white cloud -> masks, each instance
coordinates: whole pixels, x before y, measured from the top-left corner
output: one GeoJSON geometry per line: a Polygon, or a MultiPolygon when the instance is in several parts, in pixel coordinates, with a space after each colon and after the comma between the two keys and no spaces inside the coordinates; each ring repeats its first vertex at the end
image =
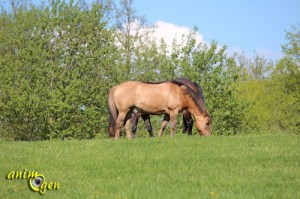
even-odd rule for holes
{"type": "MultiPolygon", "coordinates": [[[[153,27],[150,27],[142,26],[139,21],[136,20],[130,24],[128,28],[130,29],[130,35],[135,36],[136,36],[137,31],[139,31],[139,35],[148,35],[148,39],[153,40],[159,45],[162,39],[164,40],[167,46],[167,50],[169,53],[172,52],[172,45],[175,38],[176,42],[176,45],[182,46],[182,45],[186,44],[187,40],[187,36],[193,32],[193,36],[196,42],[195,44],[196,46],[201,43],[204,43],[203,35],[196,31],[196,32],[191,28],[183,26],[179,26],[174,24],[162,21],[158,21],[154,23],[153,27]]],[[[141,44],[144,45],[143,40],[144,39],[140,40],[136,43],[137,46],[141,44]]],[[[115,44],[120,45],[121,45],[119,41],[115,44]]],[[[123,28],[126,29],[126,25],[124,25],[123,28]]],[[[121,33],[121,31],[118,32],[121,33]]]]}
{"type": "MultiPolygon", "coordinates": [[[[186,36],[190,34],[191,31],[193,31],[191,28],[182,26],[178,26],[174,24],[162,21],[158,21],[153,25],[155,26],[153,34],[155,40],[159,42],[162,39],[164,39],[167,45],[170,47],[172,46],[172,43],[174,39],[175,38],[179,45],[185,42],[187,42],[181,37],[184,35],[186,36]]],[[[195,33],[196,45],[203,42],[203,36],[198,32],[195,33]]]]}
{"type": "MultiPolygon", "coordinates": [[[[172,52],[172,45],[174,38],[177,42],[177,45],[182,45],[186,43],[186,38],[190,33],[194,31],[192,28],[184,26],[178,26],[178,25],[163,21],[155,21],[153,28],[147,27],[144,29],[139,23],[139,21],[136,21],[130,24],[131,35],[135,35],[137,30],[142,31],[139,33],[145,34],[150,31],[151,33],[147,36],[150,36],[150,39],[154,39],[159,45],[162,38],[167,44],[167,49],[169,53],[172,52]]],[[[231,56],[235,53],[242,54],[249,58],[254,57],[255,53],[266,58],[266,59],[277,60],[283,57],[283,54],[266,48],[260,47],[262,48],[257,48],[251,52],[245,51],[239,46],[226,46],[228,47],[226,51],[229,56],[231,56]]],[[[203,35],[199,32],[195,32],[194,37],[196,40],[196,45],[201,44],[199,43],[204,43],[209,46],[210,44],[204,40],[203,35]]],[[[224,46],[219,44],[218,45],[218,51],[224,46]]]]}
{"type": "MultiPolygon", "coordinates": [[[[150,41],[155,41],[159,45],[162,39],[164,40],[167,46],[167,49],[168,53],[172,53],[172,45],[175,38],[176,42],[176,45],[182,46],[182,45],[186,44],[187,40],[187,36],[193,32],[193,35],[194,38],[196,42],[195,44],[196,46],[199,44],[204,42],[203,37],[199,32],[194,32],[195,31],[191,28],[183,26],[179,26],[174,24],[162,21],[158,21],[154,23],[154,25],[150,27],[144,26],[142,26],[138,20],[135,21],[128,25],[130,26],[123,25],[123,29],[129,28],[131,34],[129,35],[141,37],[140,36],[148,36],[144,38],[150,39],[150,41]]],[[[134,45],[138,46],[141,45],[145,45],[144,41],[142,37],[141,40],[137,40],[137,41],[134,45]]],[[[120,41],[115,42],[117,45],[121,45],[120,41]]],[[[123,36],[122,40],[126,39],[123,36]]],[[[117,32],[124,34],[120,31],[117,32]]]]}

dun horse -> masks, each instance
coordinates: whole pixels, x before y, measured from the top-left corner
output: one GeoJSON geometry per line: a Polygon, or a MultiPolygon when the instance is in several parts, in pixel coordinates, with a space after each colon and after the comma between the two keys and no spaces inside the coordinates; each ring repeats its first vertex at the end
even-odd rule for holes
{"type": "MultiPolygon", "coordinates": [[[[142,117],[146,126],[148,132],[151,137],[153,137],[153,133],[149,115],[148,114],[138,113],[133,111],[131,115],[132,129],[133,136],[135,137],[139,118],[142,117]]],[[[202,107],[203,106],[205,106],[204,101],[204,97],[202,89],[196,82],[192,82],[191,80],[183,78],[178,78],[174,81],[180,82],[185,85],[192,89],[194,92],[198,94],[201,99],[199,99],[199,104],[203,103],[202,107]]],[[[183,133],[186,133],[188,130],[188,135],[192,135],[193,119],[191,115],[191,113],[186,110],[182,110],[183,120],[183,133]]],[[[165,122],[163,123],[162,124],[162,131],[166,127],[167,123],[165,122]]],[[[165,117],[164,121],[168,121],[169,119],[167,115],[165,115],[165,117]]]]}
{"type": "MultiPolygon", "coordinates": [[[[120,131],[123,124],[125,124],[126,133],[128,138],[131,138],[131,133],[129,129],[130,123],[130,114],[134,111],[140,113],[151,115],[159,115],[166,114],[169,118],[164,118],[171,121],[171,136],[174,137],[175,131],[176,120],[178,113],[186,109],[194,116],[196,123],[196,127],[200,135],[210,135],[211,133],[209,123],[210,125],[210,120],[208,116],[206,108],[199,101],[199,95],[183,83],[179,81],[173,80],[173,81],[151,84],[133,81],[126,82],[119,85],[115,86],[110,90],[108,98],[108,104],[110,120],[109,130],[111,135],[115,135],[116,140],[120,137],[120,131]]],[[[159,135],[162,135],[162,129],[161,127],[159,135]]],[[[168,123],[168,121],[163,121],[163,123],[168,123]]]]}

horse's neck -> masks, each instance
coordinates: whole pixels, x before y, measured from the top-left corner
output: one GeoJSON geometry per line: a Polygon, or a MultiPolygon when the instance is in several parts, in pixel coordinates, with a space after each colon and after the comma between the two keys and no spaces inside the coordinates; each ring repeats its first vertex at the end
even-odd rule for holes
{"type": "Polygon", "coordinates": [[[194,101],[190,96],[186,95],[186,99],[187,105],[188,108],[187,108],[190,113],[192,113],[192,115],[197,116],[201,114],[201,113],[197,105],[194,101]]]}

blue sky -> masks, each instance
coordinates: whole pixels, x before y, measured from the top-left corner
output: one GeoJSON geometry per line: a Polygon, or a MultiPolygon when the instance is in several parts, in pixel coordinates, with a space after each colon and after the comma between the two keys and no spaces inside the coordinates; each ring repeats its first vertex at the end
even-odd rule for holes
{"type": "Polygon", "coordinates": [[[285,34],[285,30],[291,30],[292,25],[300,25],[300,0],[250,0],[246,1],[236,0],[185,0],[153,0],[149,1],[141,0],[135,0],[135,7],[138,11],[138,15],[145,15],[150,22],[154,22],[158,20],[174,24],[178,26],[183,26],[192,28],[195,26],[199,29],[199,33],[203,36],[205,42],[209,42],[215,40],[221,45],[227,45],[228,49],[234,51],[244,51],[247,55],[252,56],[255,49],[259,54],[263,54],[266,58],[276,60],[282,56],[281,45],[286,43],[285,34]]]}
{"type": "MultiPolygon", "coordinates": [[[[276,60],[282,57],[281,45],[286,43],[285,34],[285,30],[292,30],[291,25],[296,25],[300,28],[300,0],[208,0],[135,0],[134,5],[139,15],[144,15],[148,21],[153,23],[157,21],[168,23],[168,27],[173,27],[173,25],[179,28],[190,28],[197,27],[202,40],[209,43],[213,40],[217,41],[219,45],[227,45],[229,52],[239,51],[238,52],[244,51],[246,55],[250,57],[254,55],[254,50],[268,59],[276,60]]],[[[37,0],[32,0],[35,4],[41,2],[37,0]]],[[[85,0],[92,3],[95,0],[85,0]]]]}

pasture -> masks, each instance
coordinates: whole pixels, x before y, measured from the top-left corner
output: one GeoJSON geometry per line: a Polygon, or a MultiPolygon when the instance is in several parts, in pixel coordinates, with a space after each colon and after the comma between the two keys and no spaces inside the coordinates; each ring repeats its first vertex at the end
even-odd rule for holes
{"type": "Polygon", "coordinates": [[[61,141],[21,142],[0,141],[0,171],[1,175],[0,184],[0,198],[113,198],[117,199],[130,198],[228,198],[300,198],[300,137],[296,135],[275,134],[201,137],[195,135],[190,137],[177,133],[174,139],[166,135],[161,138],[139,138],[131,141],[123,138],[118,141],[111,139],[77,140],[61,141]],[[59,190],[46,190],[44,195],[30,191],[27,179],[6,179],[9,172],[14,171],[25,171],[37,171],[37,172],[44,175],[47,182],[59,182],[59,190]]]}

